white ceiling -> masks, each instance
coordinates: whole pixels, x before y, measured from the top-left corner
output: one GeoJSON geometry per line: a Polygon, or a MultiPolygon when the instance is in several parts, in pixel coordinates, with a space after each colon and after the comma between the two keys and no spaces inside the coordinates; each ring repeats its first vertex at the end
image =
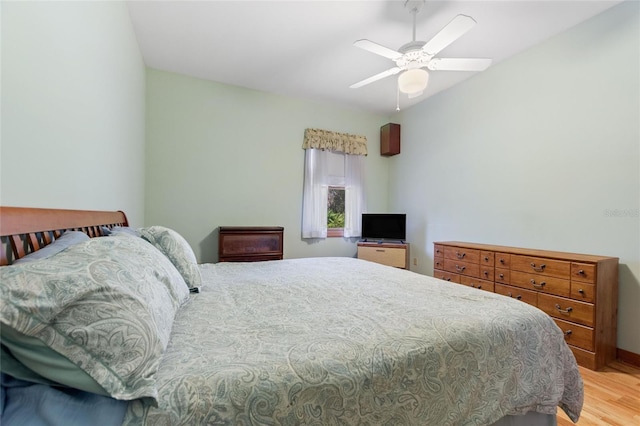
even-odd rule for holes
{"type": "MultiPolygon", "coordinates": [[[[137,38],[146,64],[153,68],[291,97],[338,104],[386,115],[396,110],[396,75],[357,89],[350,89],[349,85],[395,66],[391,60],[352,46],[357,39],[368,39],[395,50],[412,39],[412,16],[404,6],[405,0],[385,1],[331,1],[325,0],[299,1],[191,1],[130,1],[128,5],[137,38]]],[[[478,22],[471,30],[439,53],[436,57],[485,57],[494,59],[492,66],[617,4],[621,0],[536,0],[532,1],[516,0],[448,0],[444,1],[427,1],[417,16],[417,40],[427,41],[458,14],[470,15],[478,22]]],[[[400,107],[405,108],[478,74],[474,72],[432,71],[425,94],[413,100],[401,95],[400,107]]]]}

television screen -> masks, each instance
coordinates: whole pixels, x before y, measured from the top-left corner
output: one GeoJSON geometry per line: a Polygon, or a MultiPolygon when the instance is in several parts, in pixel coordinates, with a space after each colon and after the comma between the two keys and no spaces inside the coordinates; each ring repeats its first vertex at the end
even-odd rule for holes
{"type": "Polygon", "coordinates": [[[375,214],[367,213],[362,215],[362,233],[361,237],[364,239],[406,240],[406,214],[375,214]]]}

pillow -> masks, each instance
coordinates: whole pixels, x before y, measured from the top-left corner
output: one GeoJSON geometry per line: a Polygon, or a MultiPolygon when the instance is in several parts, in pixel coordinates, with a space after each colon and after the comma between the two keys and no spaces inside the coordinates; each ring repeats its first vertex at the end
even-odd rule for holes
{"type": "Polygon", "coordinates": [[[155,375],[169,340],[173,319],[178,308],[189,297],[189,292],[179,272],[164,255],[140,238],[95,238],[73,246],[48,259],[0,268],[0,323],[0,337],[17,361],[44,378],[73,388],[86,389],[88,375],[99,387],[103,393],[117,399],[127,400],[146,398],[156,405],[157,391],[155,375]],[[83,370],[75,374],[64,373],[69,367],[83,370]],[[65,364],[61,359],[69,360],[73,365],[65,364]]]}
{"type": "Polygon", "coordinates": [[[140,237],[140,233],[135,229],[130,227],[122,227],[116,226],[110,229],[110,235],[128,235],[138,237],[140,237]]]}
{"type": "Polygon", "coordinates": [[[177,232],[171,229],[161,226],[151,226],[153,227],[141,228],[139,230],[141,237],[152,244],[168,257],[181,274],[189,288],[197,287],[201,285],[202,280],[201,275],[194,252],[186,240],[177,232]]]}
{"type": "Polygon", "coordinates": [[[41,249],[14,261],[13,264],[18,264],[30,262],[50,257],[62,251],[71,246],[90,239],[88,235],[80,231],[66,231],[58,238],[51,243],[41,249]]]}
{"type": "Polygon", "coordinates": [[[34,383],[58,386],[65,382],[72,383],[74,388],[102,395],[108,395],[100,385],[84,371],[80,369],[72,362],[63,356],[51,353],[50,349],[39,339],[21,334],[11,327],[3,325],[2,334],[2,372],[19,379],[34,383]],[[37,372],[44,370],[49,378],[43,376],[37,372]],[[26,363],[24,364],[15,357],[14,353],[26,363]]]}

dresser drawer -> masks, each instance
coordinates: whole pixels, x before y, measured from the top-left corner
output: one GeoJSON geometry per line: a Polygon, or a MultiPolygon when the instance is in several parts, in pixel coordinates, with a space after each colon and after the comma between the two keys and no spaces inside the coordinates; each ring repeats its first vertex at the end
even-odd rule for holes
{"type": "Polygon", "coordinates": [[[357,258],[399,268],[404,268],[406,264],[406,259],[407,253],[405,248],[381,247],[371,246],[373,247],[358,246],[357,251],[357,258]]]}
{"type": "Polygon", "coordinates": [[[511,285],[517,286],[531,290],[535,290],[553,294],[566,297],[570,297],[571,291],[571,282],[568,280],[535,274],[526,273],[515,271],[511,271],[511,285]]]}
{"type": "Polygon", "coordinates": [[[444,248],[443,246],[438,244],[434,244],[434,257],[437,258],[443,258],[444,256],[444,248]]]}
{"type": "Polygon", "coordinates": [[[462,261],[472,263],[479,264],[480,252],[479,250],[456,247],[444,246],[444,255],[445,259],[450,259],[462,261]]]}
{"type": "Polygon", "coordinates": [[[454,260],[445,258],[444,263],[445,267],[444,269],[449,272],[472,276],[477,278],[479,275],[479,265],[472,263],[458,260],[454,260]]]}
{"type": "Polygon", "coordinates": [[[587,368],[593,370],[597,370],[598,368],[599,362],[596,362],[596,352],[587,351],[576,346],[570,345],[569,346],[576,360],[579,365],[587,368]]]}
{"type": "Polygon", "coordinates": [[[494,270],[493,266],[491,266],[480,264],[479,267],[479,275],[482,279],[490,281],[494,281],[494,270]]]}
{"type": "Polygon", "coordinates": [[[491,292],[494,292],[494,284],[493,282],[467,276],[460,276],[460,283],[471,287],[491,292]]]}
{"type": "Polygon", "coordinates": [[[451,282],[456,283],[460,283],[460,275],[447,272],[447,271],[438,270],[434,270],[434,278],[440,279],[451,282]]]}
{"type": "Polygon", "coordinates": [[[567,279],[570,277],[570,262],[550,259],[518,255],[511,255],[511,269],[517,271],[527,272],[556,277],[567,279]]]}
{"type": "Polygon", "coordinates": [[[497,283],[508,284],[510,283],[510,269],[506,269],[498,268],[496,266],[494,275],[496,284],[497,283]]]}
{"type": "Polygon", "coordinates": [[[571,286],[571,298],[585,302],[593,303],[595,300],[596,285],[585,283],[572,281],[571,286]]]}
{"type": "Polygon", "coordinates": [[[587,327],[577,324],[557,319],[554,319],[555,322],[562,331],[565,336],[565,340],[567,343],[584,349],[590,351],[594,351],[594,332],[593,328],[587,327]]]}
{"type": "Polygon", "coordinates": [[[490,251],[481,251],[480,254],[480,264],[493,267],[494,265],[495,257],[494,252],[490,251]]]}
{"type": "Polygon", "coordinates": [[[511,258],[511,254],[499,252],[495,254],[495,264],[496,268],[498,267],[505,268],[509,269],[511,264],[510,260],[511,258]]]}
{"type": "Polygon", "coordinates": [[[574,300],[542,293],[538,293],[538,308],[542,310],[549,315],[553,317],[579,323],[588,326],[594,326],[594,305],[589,303],[581,302],[574,300]]]}
{"type": "Polygon", "coordinates": [[[592,284],[596,282],[596,265],[592,264],[576,263],[571,263],[571,277],[572,281],[579,281],[583,282],[592,283],[592,284]]]}
{"type": "Polygon", "coordinates": [[[523,289],[516,287],[495,283],[495,292],[516,299],[537,307],[537,292],[523,289]]]}

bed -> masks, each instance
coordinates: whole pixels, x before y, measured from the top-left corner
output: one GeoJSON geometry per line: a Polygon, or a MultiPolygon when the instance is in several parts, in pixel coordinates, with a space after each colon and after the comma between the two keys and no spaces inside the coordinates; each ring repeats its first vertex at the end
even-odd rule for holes
{"type": "Polygon", "coordinates": [[[70,424],[164,425],[193,424],[249,425],[553,425],[558,407],[577,422],[583,403],[583,385],[575,359],[551,318],[534,307],[502,296],[354,258],[309,258],[250,263],[195,264],[195,255],[180,234],[163,226],[129,229],[125,213],[0,207],[0,233],[3,245],[0,274],[3,355],[15,365],[3,362],[2,420],[39,424],[34,417],[42,415],[70,424]],[[78,231],[90,237],[51,255],[25,262],[20,262],[78,231]],[[50,351],[64,375],[32,358],[35,352],[50,351]],[[29,403],[45,400],[34,409],[29,403]]]}

